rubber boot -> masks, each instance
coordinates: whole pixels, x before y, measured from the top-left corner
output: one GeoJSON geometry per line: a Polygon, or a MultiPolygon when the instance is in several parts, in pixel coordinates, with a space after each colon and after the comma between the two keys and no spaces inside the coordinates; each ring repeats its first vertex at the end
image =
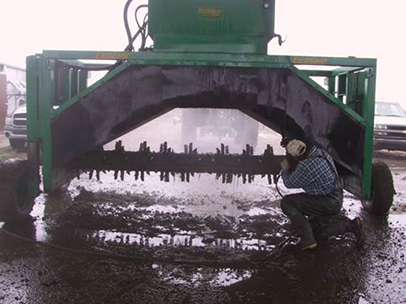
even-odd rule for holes
{"type": "Polygon", "coordinates": [[[353,233],[355,236],[357,241],[357,245],[358,247],[362,247],[364,245],[365,239],[365,232],[364,232],[361,220],[359,217],[357,217],[350,222],[347,233],[348,232],[353,233]]]}
{"type": "Polygon", "coordinates": [[[353,220],[338,220],[333,222],[329,225],[321,232],[319,236],[320,240],[326,240],[330,237],[338,236],[347,233],[351,233],[355,235],[357,242],[357,246],[362,246],[365,239],[365,235],[363,230],[361,221],[359,217],[358,217],[353,220]]]}
{"type": "Polygon", "coordinates": [[[300,242],[296,245],[299,249],[304,250],[311,250],[316,248],[317,244],[313,235],[313,233],[310,225],[306,218],[301,214],[297,214],[291,218],[291,221],[293,226],[300,238],[300,242]]]}
{"type": "Polygon", "coordinates": [[[318,236],[319,239],[320,237],[320,240],[324,241],[330,238],[331,237],[342,235],[348,232],[352,229],[351,222],[352,221],[342,220],[337,220],[330,223],[324,227],[324,228],[318,236]]]}

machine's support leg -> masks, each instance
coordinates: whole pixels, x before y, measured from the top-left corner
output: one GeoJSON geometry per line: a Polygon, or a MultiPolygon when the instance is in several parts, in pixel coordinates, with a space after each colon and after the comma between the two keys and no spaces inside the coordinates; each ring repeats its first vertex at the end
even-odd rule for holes
{"type": "Polygon", "coordinates": [[[42,171],[43,177],[44,191],[47,192],[51,190],[52,174],[52,156],[51,133],[51,109],[53,104],[54,96],[54,90],[51,72],[51,66],[49,66],[52,62],[47,60],[41,59],[40,62],[40,77],[43,77],[40,80],[40,91],[39,98],[41,102],[39,106],[39,111],[41,119],[41,123],[42,155],[42,163],[43,167],[42,171]]]}
{"type": "Polygon", "coordinates": [[[375,111],[374,107],[375,101],[376,73],[376,67],[371,68],[369,78],[366,79],[367,83],[367,88],[366,97],[364,101],[364,105],[363,109],[365,114],[365,120],[366,128],[365,132],[364,151],[363,156],[364,154],[363,174],[362,193],[364,198],[369,199],[371,198],[372,167],[373,153],[373,143],[374,121],[374,115],[375,111]]]}
{"type": "Polygon", "coordinates": [[[27,82],[27,153],[27,169],[28,195],[29,199],[34,199],[39,194],[40,176],[40,122],[39,115],[40,107],[39,90],[38,92],[39,84],[39,59],[35,56],[31,56],[27,58],[27,72],[26,76],[27,82]]]}

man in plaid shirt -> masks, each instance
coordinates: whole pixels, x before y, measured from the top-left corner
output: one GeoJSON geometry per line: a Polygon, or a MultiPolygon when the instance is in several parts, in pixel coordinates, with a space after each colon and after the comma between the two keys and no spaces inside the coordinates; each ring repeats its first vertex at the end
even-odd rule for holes
{"type": "MultiPolygon", "coordinates": [[[[282,174],[281,174],[284,184],[288,188],[301,188],[306,192],[288,195],[284,196],[281,201],[281,207],[283,212],[288,216],[291,221],[293,226],[301,238],[297,246],[303,250],[313,249],[317,247],[317,243],[312,230],[317,225],[320,231],[323,222],[325,223],[331,217],[338,214],[342,207],[343,199],[343,191],[334,162],[330,155],[325,151],[302,141],[295,139],[288,142],[286,146],[287,156],[281,164],[282,174]],[[309,224],[309,219],[313,221],[313,225],[309,224]]],[[[338,222],[323,228],[319,233],[320,239],[326,239],[328,236],[342,234],[348,232],[355,233],[359,245],[363,240],[363,236],[360,219],[356,218],[355,220],[344,222],[338,222]]]]}

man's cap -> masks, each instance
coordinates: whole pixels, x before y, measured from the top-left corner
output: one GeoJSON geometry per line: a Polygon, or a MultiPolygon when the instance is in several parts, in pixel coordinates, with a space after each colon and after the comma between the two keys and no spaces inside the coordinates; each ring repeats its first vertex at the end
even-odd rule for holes
{"type": "Polygon", "coordinates": [[[306,144],[299,140],[295,139],[293,140],[292,140],[287,144],[286,149],[289,154],[294,157],[297,157],[303,155],[306,151],[306,144]]]}

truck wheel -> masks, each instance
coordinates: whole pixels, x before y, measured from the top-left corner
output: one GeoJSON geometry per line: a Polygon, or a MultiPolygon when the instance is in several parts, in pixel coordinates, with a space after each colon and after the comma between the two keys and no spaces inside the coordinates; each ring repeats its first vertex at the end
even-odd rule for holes
{"type": "Polygon", "coordinates": [[[10,220],[27,218],[32,210],[34,202],[34,198],[29,198],[28,184],[26,176],[27,172],[27,161],[23,160],[0,160],[0,221],[8,221],[10,220]]]}
{"type": "Polygon", "coordinates": [[[18,150],[22,150],[24,147],[26,142],[25,139],[9,139],[10,145],[13,149],[18,150]]]}
{"type": "Polygon", "coordinates": [[[387,164],[383,162],[377,162],[373,163],[372,170],[371,200],[362,200],[362,204],[365,210],[372,214],[381,215],[385,215],[388,213],[393,201],[393,196],[395,192],[392,174],[387,164]]]}

